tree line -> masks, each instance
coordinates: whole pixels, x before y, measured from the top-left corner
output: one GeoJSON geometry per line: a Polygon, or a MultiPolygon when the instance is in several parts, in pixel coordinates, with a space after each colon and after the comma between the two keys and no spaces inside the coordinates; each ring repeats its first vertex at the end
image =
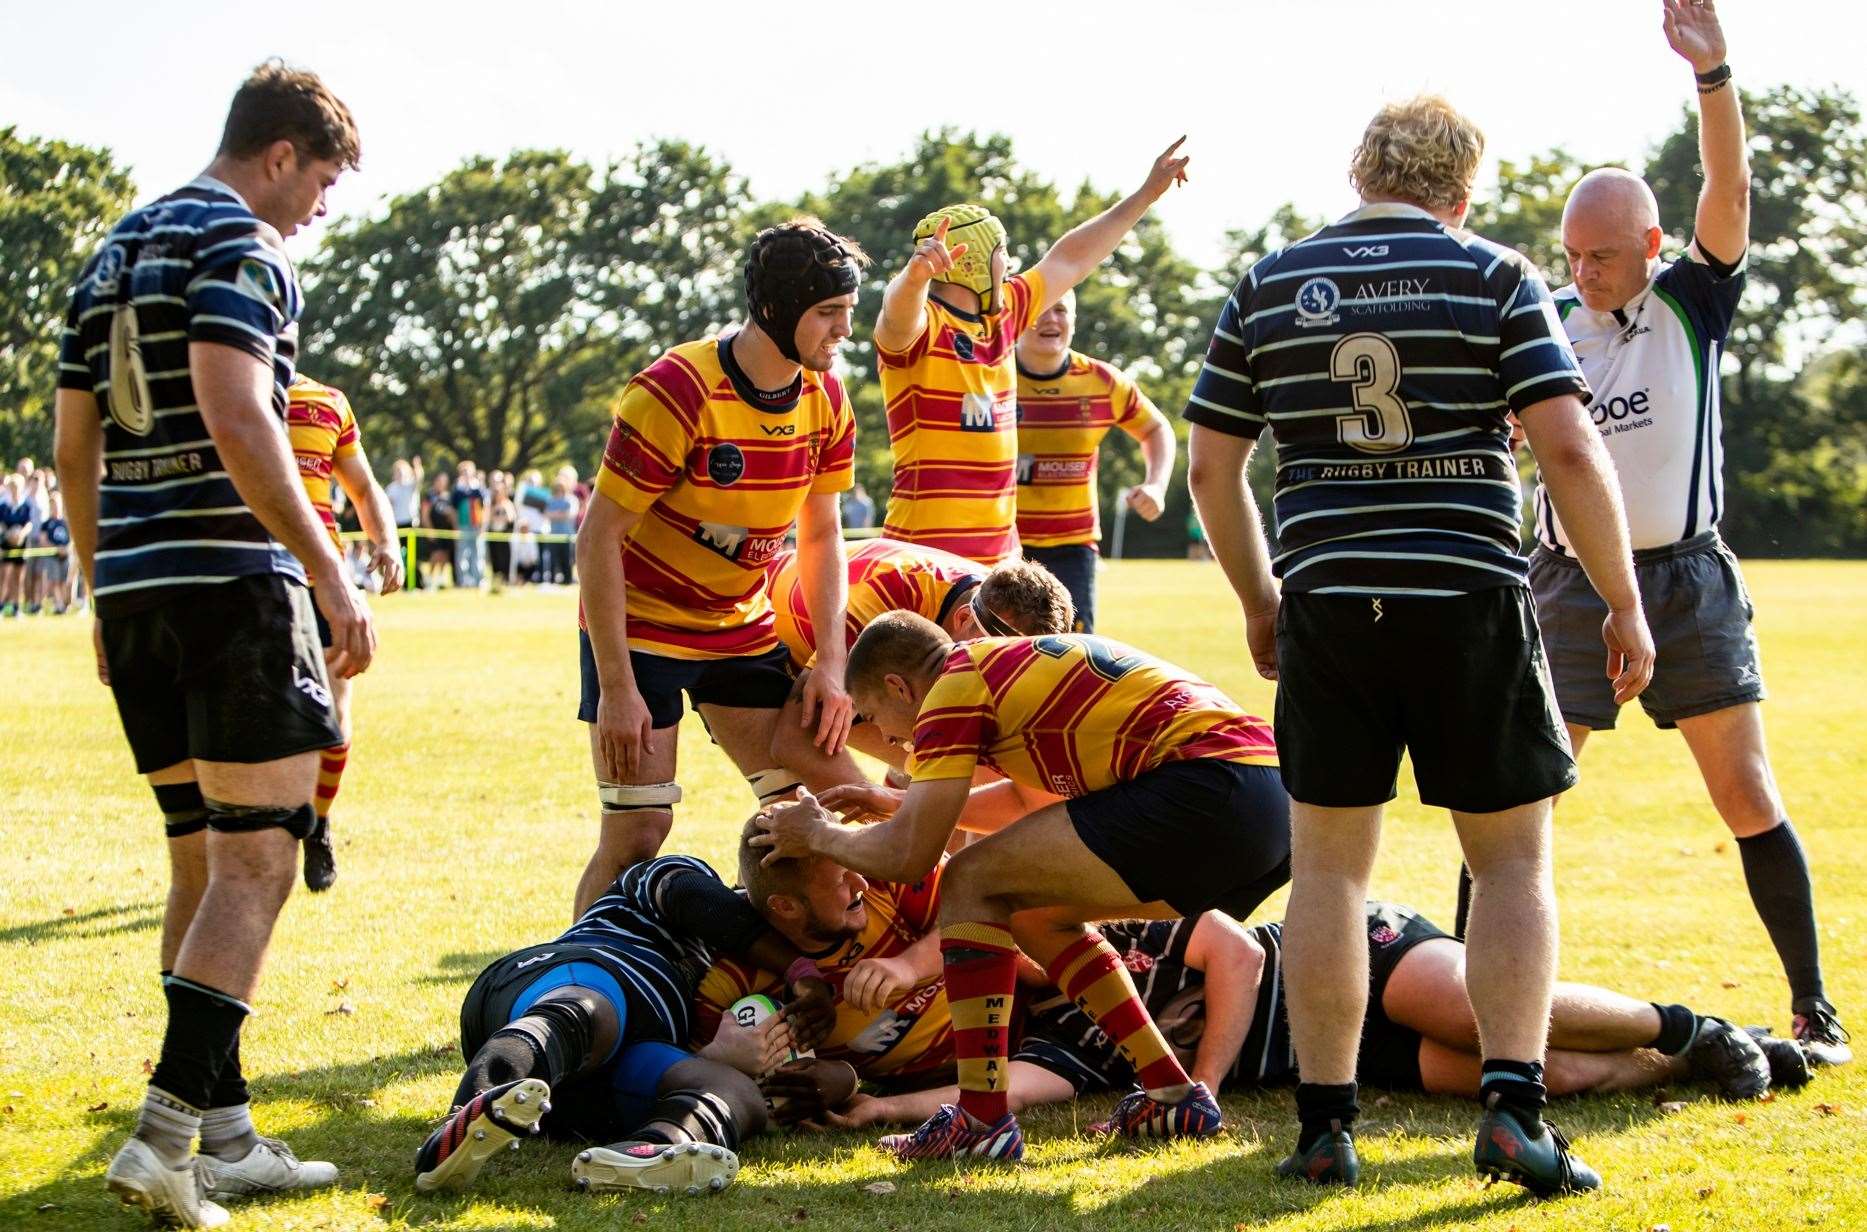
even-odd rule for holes
{"type": "MultiPolygon", "coordinates": [[[[889,487],[887,432],[867,325],[877,317],[881,288],[911,252],[910,229],[919,218],[951,200],[978,200],[1005,220],[1017,265],[1032,266],[1050,240],[1116,199],[1092,185],[1058,186],[1018,163],[1009,136],[941,130],[924,133],[900,160],[856,165],[795,202],[758,201],[731,167],[708,150],[675,140],[652,141],[607,166],[554,149],[470,158],[432,184],[330,225],[302,271],[307,296],[300,349],[304,370],[351,393],[376,457],[472,458],[485,469],[596,463],[619,386],[665,348],[740,318],[740,260],[757,229],[804,211],[863,244],[877,262],[864,289],[846,372],[859,423],[858,477],[878,499],[889,487]]],[[[1782,86],[1745,95],[1754,179],[1750,279],[1723,369],[1728,540],[1751,555],[1867,555],[1867,233],[1867,136],[1858,102],[1847,92],[1782,86]]],[[[69,286],[104,232],[137,193],[108,151],[19,134],[0,128],[0,456],[48,455],[57,340],[69,286]]],[[[1230,233],[1219,267],[1205,270],[1178,250],[1158,220],[1147,218],[1079,293],[1077,348],[1129,369],[1176,422],[1224,296],[1252,259],[1326,221],[1292,201],[1256,226],[1230,233]]],[[[1587,166],[1561,148],[1500,164],[1495,184],[1479,191],[1472,229],[1520,248],[1555,286],[1567,280],[1558,231],[1563,199],[1587,166]]],[[[1690,109],[1636,168],[1654,185],[1673,254],[1688,240],[1698,184],[1696,115],[1690,109]]],[[[1179,553],[1188,509],[1184,482],[1174,483],[1168,517],[1128,531],[1129,551],[1179,553]]],[[[1141,477],[1136,451],[1114,447],[1103,458],[1103,500],[1141,477]]]]}

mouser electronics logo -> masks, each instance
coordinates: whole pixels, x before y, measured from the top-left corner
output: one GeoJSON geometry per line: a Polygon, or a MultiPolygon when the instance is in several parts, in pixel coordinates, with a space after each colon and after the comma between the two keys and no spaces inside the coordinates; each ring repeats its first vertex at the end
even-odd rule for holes
{"type": "Polygon", "coordinates": [[[747,568],[758,568],[768,563],[783,547],[785,536],[752,536],[747,527],[702,521],[697,525],[692,537],[697,542],[727,559],[747,568]]]}
{"type": "Polygon", "coordinates": [[[1341,299],[1339,288],[1331,279],[1324,277],[1314,277],[1304,282],[1296,292],[1295,305],[1298,316],[1296,323],[1299,327],[1329,326],[1334,324],[1341,319],[1336,311],[1341,299]]]}
{"type": "Polygon", "coordinates": [[[963,396],[960,411],[960,426],[963,431],[986,432],[995,431],[997,426],[996,405],[993,397],[990,393],[970,392],[963,396]]]}

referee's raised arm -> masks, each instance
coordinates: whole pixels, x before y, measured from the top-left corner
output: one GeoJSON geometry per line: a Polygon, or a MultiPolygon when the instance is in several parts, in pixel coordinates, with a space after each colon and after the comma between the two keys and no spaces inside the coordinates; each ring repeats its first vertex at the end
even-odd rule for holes
{"type": "Polygon", "coordinates": [[[1663,23],[1669,46],[1693,68],[1699,100],[1700,161],[1705,175],[1694,222],[1694,239],[1701,252],[1717,263],[1739,265],[1748,246],[1750,172],[1741,102],[1727,59],[1725,37],[1712,0],[1665,0],[1663,23]]]}

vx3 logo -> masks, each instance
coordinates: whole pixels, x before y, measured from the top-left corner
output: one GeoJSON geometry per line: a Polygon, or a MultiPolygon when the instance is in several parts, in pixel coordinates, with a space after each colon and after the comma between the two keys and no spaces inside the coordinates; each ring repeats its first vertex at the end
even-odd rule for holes
{"type": "Polygon", "coordinates": [[[761,433],[769,437],[794,437],[797,432],[797,424],[778,424],[774,425],[760,424],[761,433]]]}
{"type": "Polygon", "coordinates": [[[1384,257],[1389,255],[1389,246],[1385,244],[1375,245],[1346,246],[1342,249],[1346,255],[1352,258],[1371,257],[1384,257]]]}

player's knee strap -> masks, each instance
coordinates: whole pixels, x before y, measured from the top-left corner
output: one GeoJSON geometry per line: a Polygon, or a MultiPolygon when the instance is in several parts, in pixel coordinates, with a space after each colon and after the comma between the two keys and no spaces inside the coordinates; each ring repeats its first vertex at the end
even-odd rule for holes
{"type": "Polygon", "coordinates": [[[208,810],[197,782],[153,785],[153,792],[164,817],[166,836],[172,840],[202,831],[208,825],[208,810]]]}
{"type": "Polygon", "coordinates": [[[788,795],[802,785],[801,780],[791,771],[781,768],[771,768],[748,774],[747,780],[762,806],[769,804],[788,795]]]}
{"type": "Polygon", "coordinates": [[[677,1134],[684,1134],[687,1140],[721,1146],[736,1151],[741,1139],[741,1117],[734,1107],[734,1102],[712,1091],[687,1088],[669,1092],[658,1099],[649,1119],[649,1125],[661,1130],[672,1141],[677,1134]]]}
{"type": "Polygon", "coordinates": [[[672,811],[671,806],[681,801],[683,794],[679,783],[671,782],[652,784],[618,784],[598,779],[598,794],[602,812],[606,814],[650,809],[672,811]]]}
{"type": "Polygon", "coordinates": [[[571,1072],[579,1072],[610,1060],[621,1040],[622,1023],[615,1006],[608,998],[580,985],[565,985],[547,992],[527,1010],[526,1016],[544,1018],[574,1037],[572,1041],[579,1059],[571,1072]]]}
{"type": "Polygon", "coordinates": [[[316,814],[310,802],[296,807],[239,805],[205,798],[206,824],[210,829],[226,833],[248,833],[270,828],[280,828],[301,841],[316,827],[316,814]]]}

